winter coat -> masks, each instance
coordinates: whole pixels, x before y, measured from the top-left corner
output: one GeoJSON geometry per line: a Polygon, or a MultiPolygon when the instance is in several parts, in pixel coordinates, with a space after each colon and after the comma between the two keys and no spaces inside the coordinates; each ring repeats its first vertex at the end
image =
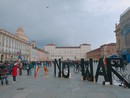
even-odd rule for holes
{"type": "Polygon", "coordinates": [[[17,72],[18,64],[15,64],[12,69],[12,76],[17,76],[17,72]]]}
{"type": "Polygon", "coordinates": [[[8,75],[8,70],[6,65],[2,65],[1,67],[0,65],[0,76],[8,75]]]}

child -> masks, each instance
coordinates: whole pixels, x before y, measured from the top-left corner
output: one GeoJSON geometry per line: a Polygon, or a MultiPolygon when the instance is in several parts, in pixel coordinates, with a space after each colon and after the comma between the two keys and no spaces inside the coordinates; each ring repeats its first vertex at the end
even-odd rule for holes
{"type": "Polygon", "coordinates": [[[18,63],[15,63],[12,69],[12,71],[13,83],[17,82],[16,81],[16,79],[17,73],[18,63]]]}

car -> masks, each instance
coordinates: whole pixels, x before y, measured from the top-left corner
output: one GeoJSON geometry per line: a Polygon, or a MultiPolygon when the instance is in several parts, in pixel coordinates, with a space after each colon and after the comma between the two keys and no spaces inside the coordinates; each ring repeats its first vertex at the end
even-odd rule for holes
{"type": "Polygon", "coordinates": [[[119,55],[115,54],[107,56],[107,58],[119,58],[119,55]]]}

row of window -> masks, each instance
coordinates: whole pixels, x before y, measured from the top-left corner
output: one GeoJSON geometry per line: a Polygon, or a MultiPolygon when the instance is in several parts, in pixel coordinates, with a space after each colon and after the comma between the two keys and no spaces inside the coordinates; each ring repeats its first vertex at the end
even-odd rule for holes
{"type": "Polygon", "coordinates": [[[62,59],[62,56],[60,55],[50,55],[50,57],[61,57],[62,59]]]}
{"type": "MultiPolygon", "coordinates": [[[[0,46],[4,49],[1,49],[7,52],[11,51],[9,52],[11,52],[12,49],[25,51],[31,48],[28,48],[31,46],[26,44],[26,42],[24,45],[24,43],[17,40],[9,37],[3,34],[0,34],[0,46]],[[4,48],[2,47],[6,47],[6,49],[4,48]]],[[[14,51],[13,50],[13,52],[14,52],[14,51]]]]}

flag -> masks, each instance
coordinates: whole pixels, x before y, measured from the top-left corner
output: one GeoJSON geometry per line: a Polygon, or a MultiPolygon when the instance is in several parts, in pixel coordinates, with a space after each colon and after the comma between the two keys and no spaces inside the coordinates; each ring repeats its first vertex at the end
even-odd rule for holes
{"type": "Polygon", "coordinates": [[[21,50],[17,51],[18,56],[18,60],[19,58],[22,62],[21,51],[19,51],[21,50]]]}
{"type": "Polygon", "coordinates": [[[22,58],[20,54],[18,56],[18,60],[19,58],[22,62],[22,58]]]}
{"type": "Polygon", "coordinates": [[[44,69],[43,69],[46,74],[47,75],[48,75],[48,71],[46,66],[44,66],[44,69]]]}
{"type": "Polygon", "coordinates": [[[39,67],[37,64],[34,69],[34,77],[35,79],[38,73],[39,67]]]}

